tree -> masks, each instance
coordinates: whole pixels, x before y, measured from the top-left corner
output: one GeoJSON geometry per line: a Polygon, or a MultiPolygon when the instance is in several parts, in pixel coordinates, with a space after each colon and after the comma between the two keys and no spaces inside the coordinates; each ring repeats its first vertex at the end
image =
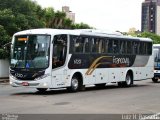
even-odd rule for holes
{"type": "Polygon", "coordinates": [[[71,29],[72,27],[72,20],[71,20],[67,18],[66,17],[63,21],[63,28],[66,29],[71,29]]]}
{"type": "Polygon", "coordinates": [[[3,26],[0,25],[0,32],[1,30],[0,35],[0,59],[4,59],[8,57],[9,55],[9,53],[3,49],[3,45],[10,41],[10,36],[7,35],[6,31],[3,26]]]}
{"type": "Polygon", "coordinates": [[[93,28],[88,25],[83,23],[82,23],[78,24],[73,24],[72,27],[74,29],[90,29],[93,28]]]}
{"type": "Polygon", "coordinates": [[[0,0],[0,25],[2,25],[6,30],[9,35],[12,36],[15,32],[27,29],[34,28],[44,27],[45,25],[41,16],[43,16],[44,11],[43,11],[41,7],[34,2],[29,0],[0,0]]]}
{"type": "Polygon", "coordinates": [[[154,44],[160,44],[160,36],[153,33],[145,32],[142,33],[138,35],[138,37],[142,37],[151,38],[152,39],[154,44]]]}
{"type": "Polygon", "coordinates": [[[47,28],[51,28],[53,26],[55,17],[55,13],[53,8],[49,7],[50,8],[45,8],[44,11],[44,15],[45,27],[47,28]]]}
{"type": "Polygon", "coordinates": [[[57,28],[63,28],[63,22],[66,16],[67,15],[63,12],[59,11],[58,10],[55,14],[54,28],[55,28],[59,29],[57,28]]]}
{"type": "Polygon", "coordinates": [[[128,34],[128,35],[135,36],[136,36],[136,28],[133,27],[129,29],[128,34]]]}

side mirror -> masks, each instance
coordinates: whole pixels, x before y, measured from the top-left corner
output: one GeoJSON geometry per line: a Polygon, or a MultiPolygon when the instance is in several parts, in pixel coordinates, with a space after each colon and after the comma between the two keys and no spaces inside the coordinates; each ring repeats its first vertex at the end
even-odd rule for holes
{"type": "Polygon", "coordinates": [[[8,47],[9,49],[12,43],[10,41],[8,44],[7,42],[4,46],[3,44],[3,49],[6,50],[8,50],[8,47]]]}
{"type": "Polygon", "coordinates": [[[4,46],[3,44],[3,49],[7,49],[6,48],[11,46],[12,43],[10,41],[8,44],[7,42],[4,46]]]}

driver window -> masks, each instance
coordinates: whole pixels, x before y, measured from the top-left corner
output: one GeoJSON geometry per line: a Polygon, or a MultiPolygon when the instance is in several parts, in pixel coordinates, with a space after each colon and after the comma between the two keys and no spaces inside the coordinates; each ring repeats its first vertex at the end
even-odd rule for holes
{"type": "Polygon", "coordinates": [[[53,44],[53,50],[52,63],[52,67],[53,69],[59,67],[63,66],[65,62],[66,58],[67,50],[67,35],[57,35],[54,37],[53,44]]]}

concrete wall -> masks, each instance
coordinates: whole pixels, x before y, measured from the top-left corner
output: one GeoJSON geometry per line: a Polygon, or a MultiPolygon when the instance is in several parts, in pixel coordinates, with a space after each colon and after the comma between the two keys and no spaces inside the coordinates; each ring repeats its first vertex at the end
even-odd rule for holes
{"type": "Polygon", "coordinates": [[[5,59],[6,60],[0,59],[0,78],[4,78],[9,77],[9,60],[5,59]]]}

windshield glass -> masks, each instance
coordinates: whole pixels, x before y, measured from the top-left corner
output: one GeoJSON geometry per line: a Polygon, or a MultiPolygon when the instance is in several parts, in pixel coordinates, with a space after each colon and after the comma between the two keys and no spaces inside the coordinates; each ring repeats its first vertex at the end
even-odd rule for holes
{"type": "Polygon", "coordinates": [[[154,53],[154,66],[156,67],[160,67],[160,56],[159,49],[157,48],[155,48],[153,49],[154,53]]]}
{"type": "Polygon", "coordinates": [[[11,50],[11,67],[14,68],[47,68],[49,65],[49,51],[50,41],[51,37],[48,35],[20,35],[15,37],[14,40],[11,50]]]}

